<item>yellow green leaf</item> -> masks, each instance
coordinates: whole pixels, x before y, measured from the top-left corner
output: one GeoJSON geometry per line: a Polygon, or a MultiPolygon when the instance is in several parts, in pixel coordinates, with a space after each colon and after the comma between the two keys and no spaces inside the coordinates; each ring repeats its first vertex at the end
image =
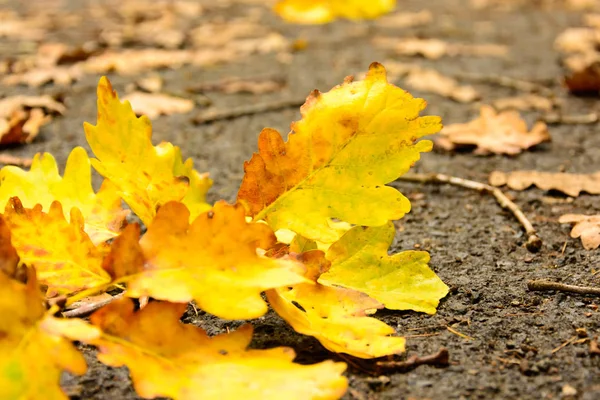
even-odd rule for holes
{"type": "Polygon", "coordinates": [[[0,273],[0,353],[0,399],[32,399],[65,400],[69,398],[60,390],[59,381],[63,370],[79,375],[85,373],[87,367],[83,357],[72,344],[71,340],[90,342],[99,336],[100,331],[79,319],[58,319],[45,312],[44,302],[35,278],[34,270],[30,270],[29,279],[26,285],[10,279],[5,274],[0,273]]]}
{"type": "Polygon", "coordinates": [[[330,22],[338,18],[344,18],[354,20],[369,19],[373,19],[394,9],[396,4],[396,0],[281,0],[276,5],[274,9],[276,13],[289,22],[305,24],[322,24],[330,22]]]}
{"type": "Polygon", "coordinates": [[[247,223],[241,205],[233,206],[221,201],[216,203],[213,210],[200,215],[190,224],[189,211],[181,203],[171,202],[161,207],[139,244],[144,260],[144,271],[128,282],[128,293],[132,296],[150,296],[158,299],[176,302],[188,302],[194,299],[199,308],[225,319],[246,319],[259,317],[267,312],[267,306],[260,296],[260,292],[272,288],[307,281],[302,275],[303,266],[293,260],[265,258],[257,255],[257,249],[268,249],[277,242],[272,231],[265,223],[247,223]]]}
{"type": "Polygon", "coordinates": [[[313,92],[301,109],[302,119],[294,123],[286,143],[274,129],[264,129],[259,136],[259,151],[244,165],[245,173],[237,199],[247,207],[248,213],[255,221],[263,219],[275,230],[289,229],[309,239],[332,243],[340,237],[339,231],[329,224],[332,217],[355,225],[378,226],[401,217],[410,210],[410,202],[397,189],[386,185],[405,173],[420,157],[420,153],[432,150],[432,144],[429,140],[416,141],[421,137],[441,130],[440,118],[432,116],[419,117],[419,112],[424,109],[426,102],[387,82],[386,71],[382,65],[374,63],[370,68],[365,80],[352,83],[350,79],[326,93],[313,92]]]}
{"type": "Polygon", "coordinates": [[[189,208],[192,218],[211,208],[205,201],[205,196],[212,183],[206,174],[201,174],[193,169],[193,162],[190,158],[183,162],[180,149],[165,141],[154,147],[151,141],[152,129],[150,120],[145,116],[137,117],[128,101],[121,102],[107,78],[103,77],[99,82],[97,91],[98,101],[98,118],[95,126],[85,122],[84,127],[87,140],[96,158],[91,160],[93,166],[103,176],[115,184],[119,194],[147,226],[154,217],[158,207],[170,201],[181,201],[189,208]]]}
{"type": "Polygon", "coordinates": [[[42,211],[41,205],[37,205],[32,209],[25,209],[17,198],[13,198],[7,205],[3,217],[9,226],[12,242],[22,262],[37,269],[40,282],[48,286],[49,290],[65,294],[106,284],[111,281],[109,274],[102,268],[104,250],[96,247],[85,232],[83,218],[80,211],[76,208],[71,208],[70,223],[65,219],[60,203],[55,201],[51,204],[47,213],[42,211]]]}
{"type": "Polygon", "coordinates": [[[440,299],[447,295],[449,287],[427,266],[430,258],[428,253],[423,251],[404,251],[388,257],[388,249],[394,238],[395,230],[392,222],[379,227],[356,227],[347,232],[341,239],[330,247],[326,256],[331,263],[330,269],[319,277],[319,283],[330,286],[339,286],[356,290],[365,293],[384,304],[386,308],[397,310],[412,310],[434,314],[440,299]]]}
{"type": "Polygon", "coordinates": [[[320,274],[330,266],[321,250],[313,250],[302,254],[300,258],[307,268],[306,277],[314,281],[310,284],[304,283],[282,287],[267,291],[267,297],[273,309],[293,327],[297,332],[315,337],[323,346],[331,351],[344,353],[363,358],[374,358],[403,352],[405,347],[405,338],[388,336],[395,333],[395,329],[381,321],[365,315],[379,308],[383,308],[382,304],[366,295],[354,290],[324,286],[316,282],[320,274]]]}
{"type": "Polygon", "coordinates": [[[90,161],[85,150],[81,147],[75,147],[69,155],[63,178],[59,174],[57,164],[53,156],[48,153],[39,153],[35,155],[30,170],[26,171],[14,166],[5,166],[0,171],[0,209],[4,209],[11,197],[18,197],[25,208],[33,208],[36,204],[40,204],[43,210],[48,210],[53,201],[59,201],[67,215],[74,206],[81,211],[85,221],[85,230],[96,245],[118,235],[128,212],[121,208],[121,200],[114,186],[106,180],[97,194],[93,190],[91,180],[91,172],[90,161]]]}
{"type": "Polygon", "coordinates": [[[100,350],[98,357],[101,362],[114,367],[128,366],[136,392],[144,398],[167,397],[177,400],[199,399],[208,400],[237,399],[254,400],[271,400],[339,399],[344,393],[348,383],[342,375],[346,364],[327,361],[312,365],[299,365],[292,362],[295,356],[293,349],[280,347],[267,350],[255,350],[247,349],[252,337],[252,326],[246,325],[234,332],[209,338],[201,328],[180,323],[180,318],[187,305],[162,302],[149,303],[143,310],[136,312],[130,299],[122,299],[107,306],[92,315],[91,322],[103,330],[102,338],[97,342],[100,350]]]}

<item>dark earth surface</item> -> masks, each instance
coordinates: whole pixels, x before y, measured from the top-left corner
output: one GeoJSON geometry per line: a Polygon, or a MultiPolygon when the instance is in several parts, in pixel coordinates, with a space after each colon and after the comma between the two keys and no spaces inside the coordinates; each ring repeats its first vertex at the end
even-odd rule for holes
{"type": "MultiPolygon", "coordinates": [[[[572,200],[558,194],[532,189],[522,192],[508,192],[531,220],[543,241],[541,252],[532,255],[524,246],[526,235],[511,214],[501,209],[491,196],[447,185],[398,182],[394,185],[412,200],[413,211],[397,223],[398,232],[393,251],[420,248],[431,252],[431,266],[452,289],[433,316],[410,312],[379,311],[376,316],[396,328],[399,335],[408,335],[407,356],[434,354],[441,346],[449,349],[451,365],[442,369],[424,365],[410,372],[379,377],[370,363],[328,353],[315,339],[297,334],[273,312],[251,322],[255,328],[253,347],[291,346],[298,352],[298,361],[306,364],[330,358],[350,362],[347,374],[351,386],[345,399],[468,399],[472,398],[545,399],[573,398],[600,399],[600,357],[590,354],[588,339],[557,348],[577,335],[576,328],[584,328],[591,339],[600,332],[598,298],[560,293],[527,291],[526,281],[543,277],[570,284],[599,286],[600,250],[584,251],[580,240],[569,238],[570,227],[556,221],[564,213],[598,214],[600,210],[599,198],[584,194],[572,200]],[[468,338],[449,332],[448,325],[468,338]]],[[[284,63],[273,54],[248,56],[232,63],[200,68],[191,66],[157,72],[165,79],[165,92],[187,95],[184,88],[233,76],[247,78],[276,75],[287,82],[283,91],[262,95],[209,93],[210,102],[220,111],[255,103],[305,97],[314,87],[326,92],[346,76],[365,71],[371,62],[391,60],[417,63],[450,75],[501,75],[543,84],[560,100],[563,114],[580,114],[600,110],[596,99],[571,97],[560,84],[561,70],[552,42],[564,28],[581,25],[582,12],[569,9],[563,2],[523,1],[504,2],[478,9],[466,0],[399,1],[398,11],[418,11],[426,7],[433,15],[432,23],[411,28],[380,28],[377,21],[362,23],[340,21],[324,26],[298,26],[286,24],[265,9],[260,21],[293,40],[303,37],[309,45],[284,63]],[[508,45],[510,52],[506,58],[465,56],[445,57],[438,60],[396,56],[371,44],[374,35],[414,36],[466,43],[492,43],[508,45]]],[[[194,124],[191,119],[202,110],[200,106],[189,114],[158,117],[153,123],[155,144],[164,139],[182,147],[184,156],[193,158],[199,171],[209,171],[215,183],[208,200],[226,199],[233,202],[243,173],[243,163],[256,149],[257,135],[264,126],[287,132],[290,122],[299,118],[298,106],[204,124],[194,124]]],[[[550,126],[552,141],[514,157],[435,152],[425,154],[415,168],[415,172],[437,172],[485,182],[490,172],[526,169],[588,173],[600,170],[600,130],[598,125],[558,125],[550,126]]],[[[86,146],[81,122],[96,122],[95,89],[99,76],[89,75],[68,87],[49,85],[39,88],[0,86],[2,94],[62,94],[68,111],[45,128],[33,144],[8,150],[12,155],[27,156],[44,151],[53,153],[61,166],[74,145],[86,146]]],[[[63,387],[76,399],[136,399],[126,368],[108,368],[95,360],[95,349],[82,347],[90,368],[83,377],[64,376],[63,387]]],[[[441,96],[410,90],[428,101],[427,114],[441,115],[445,124],[468,121],[478,115],[478,104],[460,104],[441,96]]],[[[197,24],[217,18],[243,17],[262,5],[210,2],[197,24]]],[[[68,29],[58,29],[45,39],[73,44],[91,40],[102,20],[92,20],[68,29]]],[[[184,321],[203,327],[211,336],[242,325],[243,321],[223,321],[202,313],[187,312],[184,321]]],[[[479,90],[484,103],[523,92],[484,80],[476,82],[462,79],[479,90]]],[[[116,90],[122,94],[126,85],[143,75],[120,76],[108,74],[116,90]]],[[[45,1],[0,4],[26,13],[44,6],[45,1]]],[[[13,56],[20,51],[15,40],[1,39],[0,55],[13,56]]],[[[84,11],[87,3],[74,1],[61,6],[75,14],[84,11]]],[[[530,124],[539,116],[539,112],[525,112],[524,116],[530,124]]]]}

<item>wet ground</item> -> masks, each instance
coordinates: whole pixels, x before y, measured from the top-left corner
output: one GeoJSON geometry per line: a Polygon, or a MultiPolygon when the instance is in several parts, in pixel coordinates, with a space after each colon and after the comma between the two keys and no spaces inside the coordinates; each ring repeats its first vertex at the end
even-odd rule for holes
{"type": "MultiPolygon", "coordinates": [[[[532,255],[524,246],[526,236],[512,215],[499,207],[492,196],[456,187],[398,182],[393,185],[413,200],[412,212],[397,223],[397,243],[392,250],[420,248],[431,252],[431,266],[452,289],[434,317],[411,312],[380,312],[375,315],[396,328],[399,334],[408,336],[407,355],[432,353],[445,346],[449,349],[451,366],[438,369],[427,366],[381,378],[371,375],[361,362],[350,360],[348,372],[350,387],[346,399],[458,399],[462,398],[545,399],[576,398],[592,400],[600,398],[600,357],[589,353],[589,339],[575,343],[576,329],[585,329],[588,339],[600,333],[599,298],[550,292],[528,292],[527,279],[546,278],[572,284],[599,286],[600,250],[585,251],[580,241],[569,237],[570,227],[556,221],[564,213],[599,214],[600,200],[585,193],[572,201],[561,195],[533,189],[523,192],[508,192],[533,223],[544,243],[540,252],[532,255]]],[[[484,76],[500,75],[542,84],[562,103],[561,112],[574,115],[599,110],[597,99],[572,97],[560,86],[561,69],[552,42],[565,27],[581,25],[582,12],[571,9],[561,2],[512,1],[513,7],[488,6],[478,9],[467,0],[398,1],[398,11],[419,11],[426,7],[434,15],[431,23],[410,28],[381,27],[377,21],[360,24],[343,21],[324,26],[297,26],[286,24],[265,10],[260,21],[291,40],[304,39],[308,46],[285,57],[274,54],[252,55],[224,64],[206,67],[189,66],[157,71],[165,82],[163,91],[190,97],[185,88],[234,76],[251,79],[262,76],[278,77],[287,84],[281,91],[262,95],[209,93],[208,98],[216,110],[231,110],[251,104],[303,99],[314,87],[326,92],[348,75],[365,71],[371,62],[391,60],[415,63],[451,76],[463,76],[462,83],[475,85],[487,105],[498,98],[524,93],[495,83],[484,76]],[[455,56],[434,60],[399,56],[371,44],[376,35],[438,38],[452,42],[502,44],[510,48],[507,57],[455,56]],[[483,75],[484,79],[471,81],[468,74],[483,75]]],[[[202,110],[200,106],[189,114],[160,117],[153,121],[155,143],[164,139],[182,147],[184,155],[192,157],[200,171],[209,171],[215,182],[209,200],[234,199],[243,173],[243,163],[256,149],[256,139],[262,127],[272,127],[286,133],[290,122],[299,118],[298,106],[202,124],[192,121],[202,110]]],[[[514,157],[435,152],[424,155],[415,170],[419,172],[437,172],[485,182],[490,172],[529,169],[554,172],[590,173],[600,170],[600,129],[597,124],[559,125],[550,126],[552,141],[514,157]]],[[[100,76],[91,74],[68,86],[48,85],[38,88],[0,86],[2,95],[48,93],[62,96],[69,111],[49,124],[34,143],[9,150],[12,155],[29,156],[45,150],[55,155],[61,165],[74,145],[85,145],[82,122],[95,120],[95,86],[100,76]]],[[[137,399],[125,369],[111,369],[95,361],[93,349],[83,348],[91,368],[83,378],[64,377],[64,387],[76,399],[137,399]]],[[[273,311],[252,323],[255,327],[254,347],[263,348],[284,345],[294,347],[302,363],[340,357],[326,352],[315,339],[294,333],[273,311]]],[[[427,114],[441,115],[445,124],[468,121],[478,115],[478,103],[461,104],[437,95],[410,90],[428,101],[427,114]]],[[[44,39],[79,44],[94,38],[101,19],[54,32],[44,39]]],[[[234,2],[215,7],[199,17],[199,22],[213,18],[243,18],[262,6],[234,2]]],[[[215,334],[240,326],[241,322],[221,321],[208,315],[188,313],[184,319],[215,334]]],[[[118,92],[144,74],[125,76],[108,74],[118,92]]],[[[12,56],[20,51],[14,40],[3,39],[0,56],[12,56]]],[[[25,12],[41,7],[44,1],[30,1],[15,8],[25,12]]],[[[65,5],[74,14],[87,7],[84,1],[65,5]]],[[[525,112],[526,121],[533,123],[540,113],[525,112]]],[[[0,4],[9,9],[14,3],[0,4]]]]}

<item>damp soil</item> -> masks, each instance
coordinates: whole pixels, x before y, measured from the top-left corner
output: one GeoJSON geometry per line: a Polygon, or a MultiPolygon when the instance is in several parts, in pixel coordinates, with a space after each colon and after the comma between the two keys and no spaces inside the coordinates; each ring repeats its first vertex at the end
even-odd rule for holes
{"type": "MultiPolygon", "coordinates": [[[[395,328],[398,334],[408,336],[406,356],[431,354],[444,347],[450,351],[450,367],[421,366],[407,373],[394,373],[382,378],[367,363],[327,352],[314,338],[297,334],[273,312],[250,322],[255,328],[253,348],[294,347],[302,364],[329,359],[348,361],[349,390],[344,399],[563,399],[572,387],[577,393],[570,398],[600,399],[600,357],[591,355],[588,341],[583,340],[560,347],[584,329],[590,339],[600,333],[599,298],[580,295],[527,291],[527,280],[544,278],[577,285],[600,285],[600,251],[585,251],[580,241],[569,237],[570,227],[556,222],[563,213],[600,213],[599,198],[584,194],[575,199],[534,189],[509,193],[533,223],[544,243],[540,251],[534,254],[525,249],[526,234],[510,213],[500,208],[492,196],[448,185],[397,182],[393,184],[412,200],[412,211],[397,223],[397,239],[391,251],[419,248],[431,252],[431,266],[452,289],[433,316],[412,312],[379,311],[376,316],[395,328]]],[[[452,0],[398,1],[400,11],[431,10],[434,22],[413,28],[380,27],[377,22],[357,23],[342,21],[324,26],[289,26],[265,11],[264,22],[291,39],[306,39],[307,47],[285,59],[272,55],[257,55],[209,68],[188,67],[157,71],[165,79],[165,92],[190,96],[185,89],[198,84],[234,76],[251,79],[260,76],[278,76],[287,83],[283,91],[264,95],[209,93],[211,105],[225,111],[260,102],[274,102],[305,97],[314,88],[327,91],[348,75],[365,71],[371,62],[391,60],[417,63],[449,75],[502,75],[545,85],[561,101],[564,114],[582,114],[599,109],[597,99],[571,97],[560,85],[561,69],[552,42],[567,27],[581,25],[581,12],[569,10],[561,2],[515,1],[516,6],[476,9],[467,1],[452,0]],[[415,36],[467,43],[492,43],[508,45],[510,52],[506,58],[461,56],[432,60],[403,57],[372,46],[373,35],[415,36]]],[[[154,141],[168,140],[182,147],[184,155],[193,158],[199,171],[209,171],[215,183],[208,200],[234,200],[243,172],[243,163],[256,150],[257,136],[264,126],[288,132],[290,122],[299,119],[298,106],[203,124],[194,123],[194,117],[203,111],[200,106],[189,114],[160,117],[153,121],[154,141]]],[[[526,169],[588,173],[600,170],[600,129],[598,125],[551,125],[552,142],[515,156],[476,156],[468,152],[450,153],[436,151],[425,154],[415,167],[416,172],[437,172],[485,182],[490,172],[526,169]]],[[[95,87],[99,76],[88,76],[68,87],[48,85],[40,88],[0,87],[3,94],[61,94],[69,111],[42,130],[41,136],[31,145],[10,149],[12,155],[31,156],[37,152],[52,152],[62,165],[73,146],[86,145],[81,122],[96,120],[95,87]]],[[[82,378],[65,375],[61,383],[72,399],[137,399],[126,368],[110,368],[96,361],[94,348],[81,346],[90,368],[82,378]]],[[[441,115],[445,124],[468,121],[478,115],[478,104],[461,104],[437,95],[410,91],[429,102],[426,114],[441,115]]],[[[183,319],[215,335],[240,326],[244,321],[223,321],[190,308],[183,319]]],[[[93,39],[103,21],[92,21],[50,38],[72,44],[93,39]]],[[[463,81],[474,85],[488,104],[495,99],[524,93],[484,80],[480,82],[463,81]]],[[[238,3],[221,7],[199,18],[241,18],[258,6],[238,3]]],[[[116,89],[122,94],[126,86],[142,75],[108,75],[116,89]]],[[[43,0],[11,5],[18,9],[41,7],[43,0]]],[[[87,2],[64,2],[75,14],[87,2]]],[[[532,124],[540,113],[524,112],[526,120],[532,124]]],[[[5,55],[16,50],[6,44],[0,49],[5,55]]]]}

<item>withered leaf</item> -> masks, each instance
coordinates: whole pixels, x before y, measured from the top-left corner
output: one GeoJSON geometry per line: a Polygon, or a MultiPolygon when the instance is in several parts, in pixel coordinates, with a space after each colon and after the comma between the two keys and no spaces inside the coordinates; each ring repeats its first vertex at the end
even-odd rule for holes
{"type": "Polygon", "coordinates": [[[582,192],[586,192],[592,194],[600,194],[600,171],[592,174],[553,173],[536,171],[515,171],[507,173],[499,171],[494,171],[490,174],[489,181],[492,186],[501,186],[506,185],[512,189],[517,190],[523,190],[533,185],[543,190],[555,190],[560,191],[572,197],[577,197],[582,192]]]}
{"type": "Polygon", "coordinates": [[[590,250],[598,248],[600,245],[600,215],[565,214],[559,218],[559,223],[568,223],[575,224],[571,232],[571,237],[576,238],[581,237],[582,243],[585,249],[590,250]]]}
{"type": "Polygon", "coordinates": [[[129,101],[136,115],[145,115],[152,120],[160,115],[169,115],[173,114],[186,113],[190,111],[194,108],[194,103],[192,100],[159,93],[148,93],[136,91],[123,97],[122,101],[129,101]]]}
{"type": "Polygon", "coordinates": [[[476,146],[475,154],[490,154],[488,153],[515,155],[540,143],[551,140],[546,125],[542,122],[537,122],[529,132],[526,123],[516,111],[504,111],[497,113],[491,106],[483,105],[480,111],[480,117],[466,123],[459,123],[446,126],[440,133],[440,137],[435,141],[437,146],[447,150],[452,150],[462,146],[476,146]]]}
{"type": "Polygon", "coordinates": [[[0,145],[19,143],[29,143],[33,141],[38,134],[40,127],[50,122],[52,118],[51,114],[61,114],[65,112],[65,106],[51,97],[46,95],[42,96],[32,96],[18,95],[0,99],[0,145]]]}

